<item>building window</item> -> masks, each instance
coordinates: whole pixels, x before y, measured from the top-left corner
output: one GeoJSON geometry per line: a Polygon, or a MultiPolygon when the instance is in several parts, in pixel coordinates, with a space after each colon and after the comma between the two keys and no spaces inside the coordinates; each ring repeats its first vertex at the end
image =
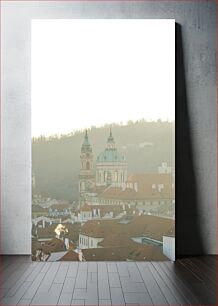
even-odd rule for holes
{"type": "Polygon", "coordinates": [[[81,182],[81,186],[80,184],[81,188],[81,191],[84,191],[85,189],[85,182],[81,182]]]}
{"type": "Polygon", "coordinates": [[[90,162],[88,160],[86,163],[86,170],[90,170],[90,162]]]}
{"type": "Polygon", "coordinates": [[[108,181],[107,180],[107,174],[108,174],[106,170],[104,173],[104,182],[108,181]]]}
{"type": "Polygon", "coordinates": [[[117,182],[118,180],[118,172],[116,170],[114,173],[114,181],[117,182]]]}

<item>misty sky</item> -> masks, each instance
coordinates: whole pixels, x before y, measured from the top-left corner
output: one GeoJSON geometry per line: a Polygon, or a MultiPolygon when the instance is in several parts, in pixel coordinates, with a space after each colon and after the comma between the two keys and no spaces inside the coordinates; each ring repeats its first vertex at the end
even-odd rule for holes
{"type": "Polygon", "coordinates": [[[175,112],[175,20],[111,19],[68,19],[64,20],[58,19],[44,20],[32,20],[32,52],[31,57],[32,71],[31,82],[32,105],[32,136],[47,135],[72,132],[74,130],[88,128],[92,126],[100,126],[106,123],[123,122],[141,119],[152,120],[163,119],[174,120],[175,112]]]}

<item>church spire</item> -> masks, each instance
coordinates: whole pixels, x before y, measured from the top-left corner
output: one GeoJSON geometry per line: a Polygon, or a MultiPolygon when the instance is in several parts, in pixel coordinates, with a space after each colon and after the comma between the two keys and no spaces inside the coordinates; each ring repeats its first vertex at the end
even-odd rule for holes
{"type": "Polygon", "coordinates": [[[115,142],[113,137],[111,128],[110,127],[110,132],[109,136],[107,140],[107,149],[115,149],[115,142]]]}
{"type": "Polygon", "coordinates": [[[92,152],[92,148],[89,141],[88,136],[88,132],[86,128],[85,133],[85,134],[81,150],[81,152],[92,152]]]}
{"type": "Polygon", "coordinates": [[[79,177],[79,207],[83,206],[86,202],[87,194],[90,193],[95,183],[95,177],[93,165],[93,158],[92,147],[89,141],[88,135],[88,131],[86,129],[81,149],[80,159],[81,165],[79,177]]]}

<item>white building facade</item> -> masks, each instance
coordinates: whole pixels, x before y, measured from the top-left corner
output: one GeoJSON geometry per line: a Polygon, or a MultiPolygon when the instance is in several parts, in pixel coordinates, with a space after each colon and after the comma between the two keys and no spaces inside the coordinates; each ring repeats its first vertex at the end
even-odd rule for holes
{"type": "Polygon", "coordinates": [[[79,234],[79,248],[82,249],[94,248],[98,248],[98,243],[102,241],[105,238],[97,238],[93,237],[83,234],[79,234]]]}

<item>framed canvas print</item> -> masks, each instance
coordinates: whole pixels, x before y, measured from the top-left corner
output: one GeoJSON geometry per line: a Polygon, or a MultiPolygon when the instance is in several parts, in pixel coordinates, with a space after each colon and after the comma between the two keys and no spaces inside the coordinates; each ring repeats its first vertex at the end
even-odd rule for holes
{"type": "Polygon", "coordinates": [[[36,261],[152,261],[175,260],[175,20],[109,19],[34,19],[31,25],[31,58],[32,132],[32,259],[36,261]]]}

